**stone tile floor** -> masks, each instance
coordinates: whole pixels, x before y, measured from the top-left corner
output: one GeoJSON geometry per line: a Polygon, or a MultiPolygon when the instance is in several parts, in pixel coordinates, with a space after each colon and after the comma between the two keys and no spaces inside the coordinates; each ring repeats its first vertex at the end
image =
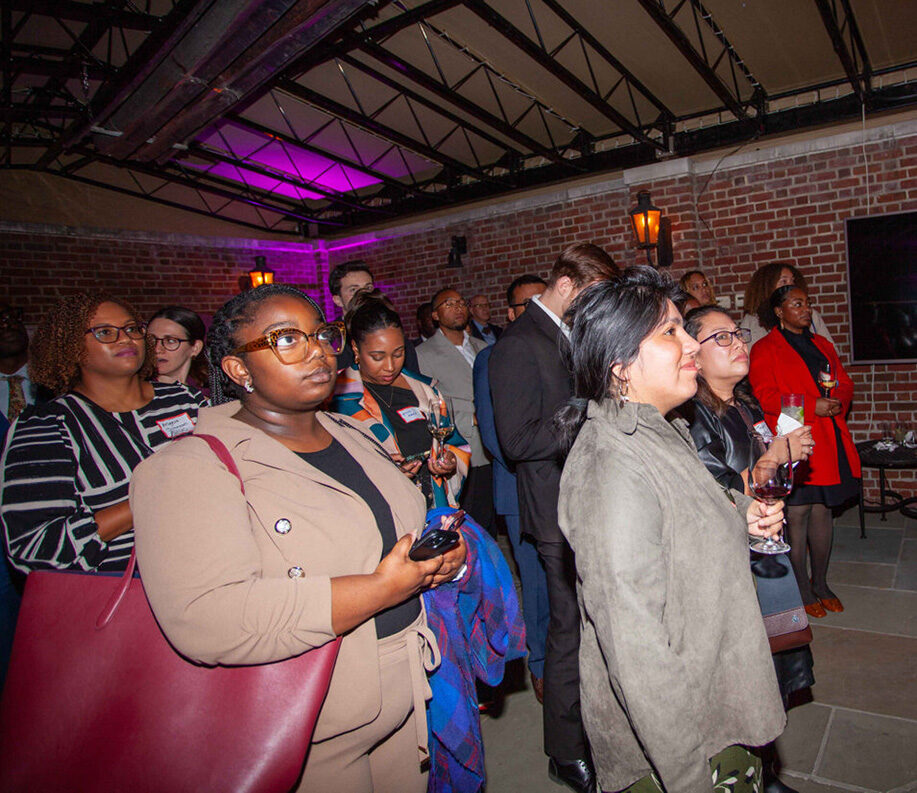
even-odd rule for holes
{"type": "MultiPolygon", "coordinates": [[[[816,686],[789,711],[787,729],[778,741],[784,782],[801,793],[917,793],[917,521],[894,513],[882,522],[879,515],[866,515],[867,537],[860,540],[857,512],[855,508],[837,518],[829,581],[847,610],[813,622],[816,686]]],[[[542,711],[534,698],[523,663],[515,661],[508,670],[502,712],[482,719],[488,778],[487,793],[561,793],[564,789],[548,780],[542,745],[542,711]]]]}

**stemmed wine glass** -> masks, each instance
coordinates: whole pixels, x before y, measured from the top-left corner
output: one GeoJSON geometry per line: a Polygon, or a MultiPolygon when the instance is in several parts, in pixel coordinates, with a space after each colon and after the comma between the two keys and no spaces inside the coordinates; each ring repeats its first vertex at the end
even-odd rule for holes
{"type": "Polygon", "coordinates": [[[438,398],[432,398],[428,404],[427,417],[427,425],[431,434],[438,442],[438,450],[435,457],[435,461],[442,464],[446,463],[445,448],[444,441],[454,432],[454,421],[445,400],[438,398]]]}
{"type": "MultiPolygon", "coordinates": [[[[772,505],[790,494],[793,486],[793,468],[789,440],[785,435],[766,439],[756,433],[752,433],[752,443],[757,456],[757,462],[753,465],[749,478],[749,486],[755,496],[769,505],[772,505]]],[[[779,536],[764,538],[749,535],[749,547],[755,552],[768,555],[784,553],[790,550],[790,546],[779,536]]],[[[785,530],[786,522],[785,516],[782,522],[785,530]]]]}
{"type": "Polygon", "coordinates": [[[830,363],[826,362],[818,374],[818,379],[820,387],[823,389],[825,397],[830,399],[831,391],[837,384],[836,378],[832,371],[830,363]]]}

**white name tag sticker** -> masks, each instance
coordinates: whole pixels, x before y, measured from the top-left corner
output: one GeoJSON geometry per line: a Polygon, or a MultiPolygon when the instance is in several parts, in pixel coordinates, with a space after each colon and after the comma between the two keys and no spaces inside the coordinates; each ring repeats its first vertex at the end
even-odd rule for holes
{"type": "Polygon", "coordinates": [[[160,420],[156,422],[165,436],[171,439],[192,432],[195,425],[187,412],[178,415],[160,420]]]}
{"type": "Polygon", "coordinates": [[[762,420],[754,424],[754,428],[759,435],[765,440],[770,440],[774,437],[768,426],[766,422],[762,420]]]}
{"type": "Polygon", "coordinates": [[[411,423],[420,420],[425,420],[426,416],[418,407],[412,406],[408,406],[397,411],[399,415],[405,423],[411,423]]]}

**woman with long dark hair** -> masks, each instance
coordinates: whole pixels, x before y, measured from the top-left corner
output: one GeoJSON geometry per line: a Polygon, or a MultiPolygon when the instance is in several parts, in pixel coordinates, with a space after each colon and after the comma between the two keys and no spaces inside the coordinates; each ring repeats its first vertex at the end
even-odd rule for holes
{"type": "Polygon", "coordinates": [[[859,457],[844,418],[853,399],[853,384],[843,367],[833,345],[825,338],[811,332],[812,312],[806,291],[794,285],[784,285],[774,292],[762,317],[769,334],[752,347],[749,376],[753,391],[773,431],[780,415],[782,395],[802,394],[804,398],[804,424],[811,426],[815,448],[810,458],[795,471],[793,490],[788,498],[788,541],[791,547],[790,556],[807,612],[811,617],[824,617],[827,611],[840,612],[845,609],[826,581],[833,539],[833,509],[857,497],[860,468],[859,457]],[[829,371],[836,382],[827,397],[819,384],[820,373],[829,371]]]}
{"type": "MultiPolygon", "coordinates": [[[[697,356],[697,395],[679,411],[690,421],[690,431],[702,461],[721,485],[750,494],[749,475],[757,460],[753,436],[770,437],[761,408],[752,394],[748,381],[750,331],[738,326],[726,312],[717,306],[705,306],[689,312],[686,317],[685,331],[700,344],[697,356]]],[[[808,645],[772,654],[778,683],[785,708],[791,693],[811,686],[814,682],[812,653],[808,645]]],[[[760,591],[762,578],[789,577],[781,586],[795,589],[788,562],[753,553],[752,570],[760,591]]],[[[771,745],[763,752],[765,793],[794,793],[778,777],[776,769],[776,750],[771,745]]],[[[792,459],[796,461],[806,460],[814,447],[810,428],[803,426],[788,434],[792,459]]]]}
{"type": "Polygon", "coordinates": [[[334,410],[357,420],[378,440],[402,469],[420,488],[431,507],[457,506],[470,462],[470,448],[456,429],[445,442],[442,454],[433,454],[433,441],[424,415],[432,402],[442,402],[442,397],[429,378],[405,368],[405,355],[411,341],[406,339],[400,317],[382,293],[376,290],[356,294],[346,319],[349,339],[353,349],[355,363],[339,372],[332,405],[334,410]]]}
{"type": "Polygon", "coordinates": [[[695,394],[697,342],[686,333],[676,306],[677,287],[650,267],[634,266],[617,279],[588,287],[572,306],[568,356],[574,384],[574,400],[557,415],[557,426],[569,450],[561,482],[558,523],[575,552],[582,625],[580,656],[582,711],[601,790],[689,792],[716,789],[751,791],[760,783],[760,761],[744,747],[769,743],[783,730],[785,719],[761,616],[748,568],[747,533],[768,536],[779,531],[783,504],[767,505],[717,483],[698,458],[685,422],[665,415],[695,394]]]}

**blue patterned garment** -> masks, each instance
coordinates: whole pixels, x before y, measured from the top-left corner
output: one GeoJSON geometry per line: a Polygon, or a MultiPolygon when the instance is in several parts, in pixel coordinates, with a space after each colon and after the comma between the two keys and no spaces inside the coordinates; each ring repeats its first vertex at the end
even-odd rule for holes
{"type": "MultiPolygon", "coordinates": [[[[475,678],[493,687],[502,682],[506,662],[526,655],[524,626],[511,572],[496,542],[468,517],[461,528],[467,545],[467,573],[457,582],[423,593],[428,623],[437,638],[442,657],[442,663],[430,678],[432,697],[427,706],[431,767],[427,793],[478,793],[485,785],[484,759],[475,678]]],[[[449,508],[436,508],[428,512],[427,524],[439,525],[438,517],[454,512],[449,508]]]]}

